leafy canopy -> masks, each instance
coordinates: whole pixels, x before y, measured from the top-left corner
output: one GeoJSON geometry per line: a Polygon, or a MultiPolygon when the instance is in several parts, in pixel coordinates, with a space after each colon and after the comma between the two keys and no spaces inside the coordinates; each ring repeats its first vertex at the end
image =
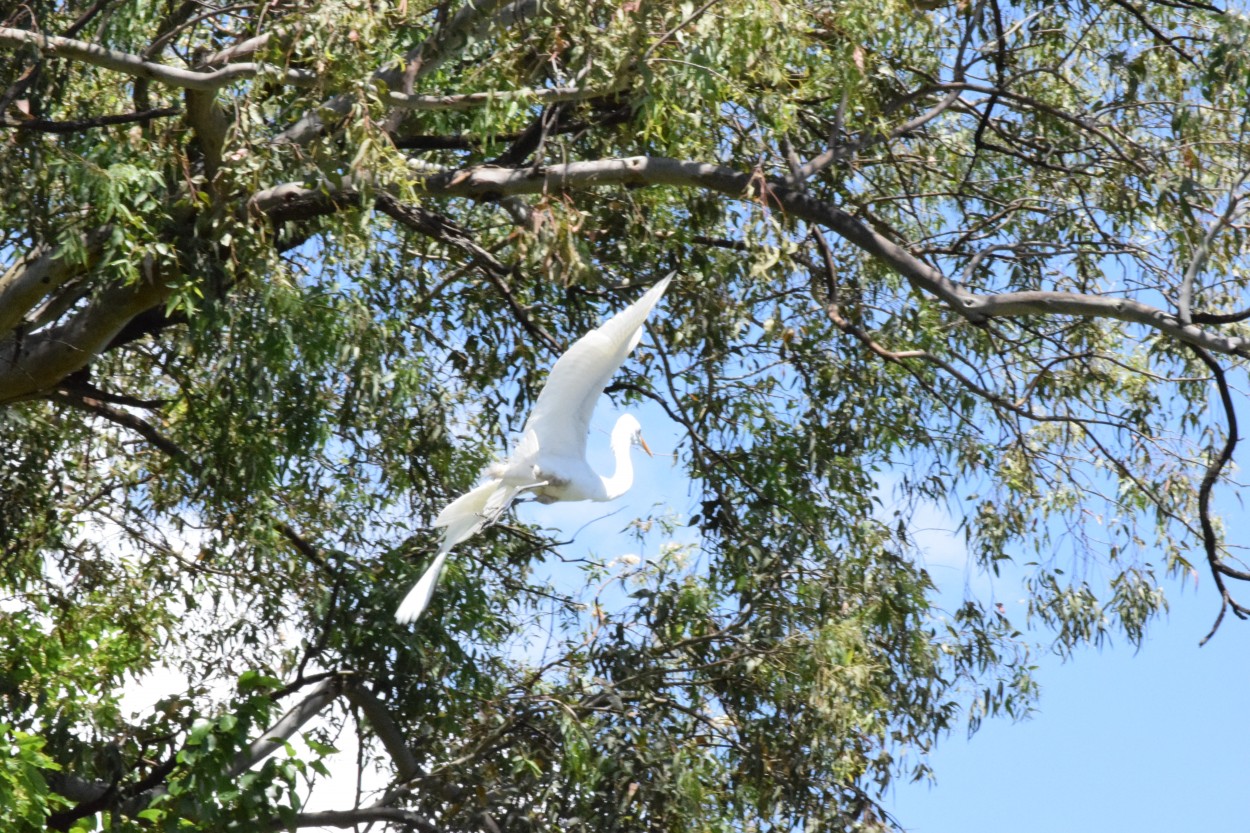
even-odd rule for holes
{"type": "Polygon", "coordinates": [[[985,599],[942,610],[912,531],[914,512],[936,505],[956,518],[979,568],[1026,574],[1029,614],[1063,654],[1119,634],[1136,644],[1165,602],[1161,581],[1205,570],[1214,577],[1219,613],[1245,617],[1238,584],[1249,578],[1214,514],[1238,435],[1231,391],[1247,355],[1245,222],[1250,20],[1202,2],[795,0],[373,3],[362,0],[223,4],[166,0],[32,0],[6,12],[0,27],[0,173],[12,186],[0,209],[0,688],[8,762],[0,768],[0,814],[6,829],[276,829],[383,822],[408,830],[852,830],[894,825],[875,803],[893,778],[927,776],[926,751],[953,726],[1026,713],[1035,694],[1028,639],[985,599]],[[414,630],[393,624],[394,605],[434,551],[430,520],[517,431],[560,350],[670,270],[680,276],[609,395],[678,435],[676,458],[694,486],[629,524],[647,560],[610,560],[602,547],[505,521],[459,548],[429,615],[414,630]],[[348,757],[334,749],[343,732],[360,737],[359,769],[384,773],[355,806],[309,813],[300,798],[348,757]],[[154,671],[184,681],[147,713],[127,714],[120,693],[154,671]]]}

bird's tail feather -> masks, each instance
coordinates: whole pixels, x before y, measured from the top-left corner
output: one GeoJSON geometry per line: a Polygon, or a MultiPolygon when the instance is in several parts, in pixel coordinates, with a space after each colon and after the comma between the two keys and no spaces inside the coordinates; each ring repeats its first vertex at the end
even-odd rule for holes
{"type": "Polygon", "coordinates": [[[447,556],[454,546],[475,534],[488,524],[493,522],[506,510],[521,489],[515,486],[505,485],[500,479],[491,479],[453,501],[435,519],[433,526],[443,528],[443,535],[436,558],[402,602],[396,613],[396,620],[402,624],[414,622],[421,616],[431,600],[447,556]]]}
{"type": "Polygon", "coordinates": [[[448,549],[441,549],[434,561],[402,601],[396,613],[396,621],[403,624],[415,622],[422,614],[428,605],[432,597],[448,553],[448,549]]]}

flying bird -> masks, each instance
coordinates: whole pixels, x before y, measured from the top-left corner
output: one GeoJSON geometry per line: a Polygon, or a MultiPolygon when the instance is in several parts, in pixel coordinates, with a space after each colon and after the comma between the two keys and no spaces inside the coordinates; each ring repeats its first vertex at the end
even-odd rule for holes
{"type": "Polygon", "coordinates": [[[598,475],[586,461],[587,433],[596,403],[610,379],[640,341],[644,323],[672,280],[671,274],[647,291],[640,299],[579,339],[556,361],[525,425],[520,440],[506,460],[490,465],[484,472],[481,484],[452,502],[437,517],[433,524],[444,531],[436,558],[400,605],[395,616],[398,623],[417,621],[429,603],[450,549],[498,519],[518,496],[526,492],[542,503],[588,500],[609,501],[626,493],[633,483],[632,446],[637,445],[650,455],[637,418],[630,414],[621,415],[611,433],[610,446],[615,456],[615,470],[611,476],[598,475]]]}

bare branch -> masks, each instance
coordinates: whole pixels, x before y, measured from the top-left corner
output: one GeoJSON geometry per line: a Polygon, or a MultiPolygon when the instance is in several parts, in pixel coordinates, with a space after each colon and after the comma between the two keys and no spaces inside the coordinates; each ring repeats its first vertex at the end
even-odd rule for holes
{"type": "Polygon", "coordinates": [[[1128,155],[1105,129],[1086,116],[1078,115],[1035,98],[996,87],[962,82],[938,84],[934,89],[974,92],[1001,99],[1032,109],[1069,123],[1100,138],[1114,155],[1143,174],[1150,170],[1144,163],[1128,155]]]}
{"type": "Polygon", "coordinates": [[[1205,351],[1191,345],[1196,355],[1211,370],[1217,385],[1228,428],[1223,446],[1207,466],[1199,490],[1199,517],[1202,528],[1202,540],[1207,560],[1222,598],[1221,610],[1211,630],[1198,644],[1203,645],[1210,640],[1220,626],[1226,611],[1231,608],[1237,617],[1243,619],[1250,618],[1250,609],[1236,602],[1232,597],[1224,581],[1225,576],[1242,580],[1250,580],[1250,575],[1227,567],[1223,563],[1220,551],[1222,547],[1211,518],[1210,507],[1211,494],[1223,470],[1231,460],[1239,438],[1236,411],[1224,370],[1216,360],[1205,351]]]}
{"type": "Polygon", "coordinates": [[[77,132],[101,127],[135,123],[144,123],[160,118],[178,115],[182,111],[176,107],[163,107],[134,112],[100,116],[86,119],[63,121],[55,121],[43,119],[33,119],[18,121],[7,119],[0,123],[0,127],[26,131],[60,134],[77,132]]]}
{"type": "Polygon", "coordinates": [[[103,229],[82,237],[79,241],[86,255],[84,263],[76,263],[70,259],[69,254],[64,247],[41,247],[18,261],[0,276],[0,332],[9,332],[43,299],[74,278],[88,272],[103,252],[104,244],[109,236],[109,230],[103,229]]]}
{"type": "Polygon", "coordinates": [[[403,782],[419,777],[423,774],[416,757],[408,745],[402,732],[391,716],[385,704],[371,691],[356,682],[346,687],[345,696],[361,710],[395,763],[398,779],[403,782]]]}
{"type": "Polygon", "coordinates": [[[426,818],[408,810],[378,806],[339,811],[326,811],[296,814],[289,818],[274,818],[259,829],[278,831],[292,828],[325,827],[352,828],[358,825],[379,822],[388,822],[426,833],[438,833],[439,828],[426,818]]]}
{"type": "Polygon", "coordinates": [[[15,401],[51,388],[71,373],[86,366],[139,314],[162,303],[171,290],[154,274],[134,284],[111,287],[100,292],[83,308],[65,322],[30,335],[15,334],[0,342],[0,403],[15,401]]]}
{"type": "Polygon", "coordinates": [[[296,86],[309,86],[316,82],[315,75],[308,72],[254,63],[231,64],[213,72],[199,72],[148,61],[137,55],[126,53],[78,40],[5,27],[0,27],[0,45],[33,45],[48,57],[65,57],[135,77],[154,81],[173,87],[204,91],[214,91],[235,81],[262,75],[270,75],[285,83],[296,86]]]}
{"type": "Polygon", "coordinates": [[[1235,183],[1230,187],[1225,209],[1206,231],[1194,254],[1185,272],[1178,295],[1177,308],[1177,319],[1183,323],[1188,324],[1193,322],[1192,308],[1193,290],[1197,277],[1205,267],[1210,255],[1212,244],[1219,233],[1231,225],[1239,210],[1244,195],[1236,193],[1250,175],[1250,170],[1242,173],[1235,183]]]}
{"type": "MultiPolygon", "coordinates": [[[[791,216],[827,227],[861,249],[888,264],[911,282],[915,289],[938,297],[965,319],[978,324],[995,317],[1030,315],[1110,318],[1145,326],[1184,342],[1223,354],[1250,356],[1250,339],[1225,335],[1181,322],[1174,313],[1135,300],[1069,292],[1040,290],[989,294],[973,293],[857,218],[781,182],[767,180],[721,166],[661,157],[634,157],[573,163],[521,170],[484,167],[470,168],[430,177],[420,187],[431,195],[497,198],[502,195],[549,192],[596,185],[664,185],[701,187],[735,197],[762,200],[781,207],[791,216]]],[[[300,186],[280,186],[253,198],[253,204],[264,205],[300,186]]]]}
{"type": "Polygon", "coordinates": [[[246,771],[283,746],[288,739],[309,720],[318,714],[342,693],[341,681],[337,676],[322,681],[309,692],[302,701],[292,708],[268,731],[239,754],[227,772],[227,777],[235,777],[246,771]]]}
{"type": "MultiPolygon", "coordinates": [[[[779,180],[770,180],[717,165],[662,157],[641,156],[580,162],[521,169],[481,166],[432,175],[417,185],[423,192],[436,196],[465,196],[496,200],[505,196],[556,192],[581,187],[613,185],[664,185],[705,188],[737,198],[763,201],[780,207],[790,216],[829,228],[844,239],[891,266],[918,291],[936,296],[973,325],[996,317],[1069,315],[1075,317],[1115,319],[1144,326],[1215,353],[1250,357],[1250,338],[1223,335],[1191,324],[1183,324],[1174,313],[1136,300],[1060,291],[1036,290],[986,294],[975,294],[856,217],[779,180]]],[[[272,215],[305,201],[335,200],[335,195],[292,182],[257,192],[248,203],[251,209],[272,215]]]]}

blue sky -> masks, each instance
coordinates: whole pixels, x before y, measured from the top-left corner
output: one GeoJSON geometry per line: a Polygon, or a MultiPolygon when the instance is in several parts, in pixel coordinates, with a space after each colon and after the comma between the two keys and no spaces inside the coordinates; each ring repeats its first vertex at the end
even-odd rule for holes
{"type": "Polygon", "coordinates": [[[897,785],[886,805],[907,830],[917,833],[951,833],[1132,830],[1136,833],[1159,831],[1238,830],[1250,829],[1250,709],[1250,624],[1227,618],[1218,636],[1199,649],[1218,609],[1215,591],[1208,579],[1195,594],[1192,585],[1172,593],[1170,616],[1153,627],[1138,653],[1122,641],[1100,651],[1084,650],[1065,663],[1052,656],[1040,656],[1036,675],[1043,688],[1036,713],[1025,722],[987,721],[970,740],[959,734],[946,738],[932,757],[937,783],[897,785]]]}

